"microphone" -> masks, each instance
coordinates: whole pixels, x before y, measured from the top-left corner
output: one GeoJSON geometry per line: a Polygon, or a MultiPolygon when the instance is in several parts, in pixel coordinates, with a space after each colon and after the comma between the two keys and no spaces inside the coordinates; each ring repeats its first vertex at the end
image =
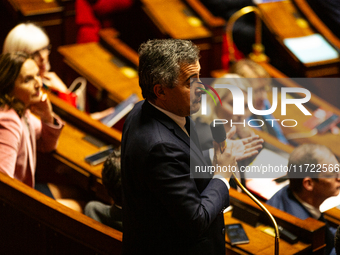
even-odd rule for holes
{"type": "MultiPolygon", "coordinates": [[[[245,188],[237,178],[234,172],[232,174],[237,184],[254,202],[265,212],[272,222],[274,226],[275,232],[275,254],[278,255],[279,253],[279,229],[275,219],[265,206],[249,191],[245,188]]],[[[214,141],[218,143],[220,148],[222,154],[225,150],[227,146],[226,137],[226,132],[223,123],[217,124],[213,121],[210,125],[210,127],[214,141]]]]}
{"type": "Polygon", "coordinates": [[[219,145],[221,153],[223,153],[225,150],[227,146],[226,139],[226,132],[223,124],[217,124],[213,121],[210,125],[210,127],[214,141],[216,141],[219,145]]]}

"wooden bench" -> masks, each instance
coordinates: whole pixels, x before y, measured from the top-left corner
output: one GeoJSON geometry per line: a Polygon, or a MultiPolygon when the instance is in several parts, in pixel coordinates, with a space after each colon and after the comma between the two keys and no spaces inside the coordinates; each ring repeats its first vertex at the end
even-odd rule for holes
{"type": "Polygon", "coordinates": [[[0,173],[0,219],[1,223],[0,236],[1,240],[0,249],[2,254],[83,254],[121,254],[122,242],[122,233],[104,225],[80,213],[66,207],[54,200],[18,181],[0,173]]]}
{"type": "Polygon", "coordinates": [[[94,102],[90,102],[90,104],[104,104],[104,107],[112,106],[128,98],[131,94],[136,93],[142,100],[141,91],[138,82],[138,71],[137,73],[138,58],[137,53],[133,51],[130,47],[117,38],[117,33],[111,30],[108,35],[112,36],[110,48],[106,42],[100,43],[90,43],[67,45],[59,47],[58,51],[63,57],[65,64],[62,78],[69,85],[78,76],[82,76],[87,79],[88,83],[87,89],[88,95],[94,98],[94,102]]]}
{"type": "Polygon", "coordinates": [[[50,42],[52,46],[52,50],[50,55],[50,59],[52,67],[52,70],[59,74],[62,68],[62,59],[56,50],[59,46],[64,44],[65,32],[63,27],[64,17],[64,7],[57,1],[31,0],[0,0],[0,21],[1,25],[0,36],[0,47],[3,48],[3,43],[10,30],[20,23],[25,22],[33,22],[44,28],[50,39],[50,42]]]}
{"type": "Polygon", "coordinates": [[[209,28],[204,23],[195,13],[190,6],[189,6],[184,2],[180,0],[171,0],[167,1],[157,0],[141,0],[142,5],[142,9],[150,20],[148,29],[152,29],[157,37],[154,38],[169,38],[190,40],[200,48],[201,60],[200,62],[201,66],[201,73],[202,77],[208,77],[215,63],[220,64],[221,58],[213,55],[213,48],[212,41],[213,35],[209,28]]]}
{"type": "Polygon", "coordinates": [[[294,3],[301,12],[314,28],[316,30],[321,34],[326,37],[328,41],[334,45],[339,49],[340,49],[340,38],[336,37],[332,31],[326,26],[316,14],[310,6],[306,0],[293,0],[294,3]]]}
{"type": "Polygon", "coordinates": [[[101,174],[103,163],[93,166],[85,162],[85,157],[102,149],[109,144],[119,148],[121,140],[121,132],[113,128],[108,127],[97,120],[92,119],[87,113],[79,111],[77,108],[71,106],[50,92],[49,96],[55,113],[62,118],[65,124],[60,136],[57,149],[51,153],[41,155],[37,162],[37,171],[38,177],[45,181],[53,181],[58,180],[69,183],[76,186],[85,191],[89,192],[100,200],[109,203],[111,200],[101,181],[101,174]],[[51,169],[53,169],[54,174],[51,174],[51,169]]]}
{"type": "Polygon", "coordinates": [[[286,71],[290,72],[290,75],[294,75],[294,77],[338,77],[340,73],[339,65],[340,61],[339,57],[312,62],[308,62],[304,63],[292,52],[288,48],[284,43],[284,39],[293,38],[301,38],[301,37],[314,35],[319,32],[312,27],[295,6],[292,1],[288,0],[283,1],[278,1],[258,4],[257,6],[260,10],[262,14],[264,23],[268,28],[273,38],[273,47],[276,47],[277,55],[272,57],[279,59],[272,59],[272,61],[276,60],[286,66],[286,71]]]}

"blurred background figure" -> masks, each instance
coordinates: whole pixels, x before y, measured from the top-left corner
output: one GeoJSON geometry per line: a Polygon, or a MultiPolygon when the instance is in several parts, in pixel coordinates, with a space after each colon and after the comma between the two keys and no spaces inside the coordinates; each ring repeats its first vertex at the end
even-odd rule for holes
{"type": "MultiPolygon", "coordinates": [[[[253,105],[255,109],[260,110],[267,110],[271,108],[271,105],[268,99],[268,92],[271,92],[272,84],[271,86],[272,80],[268,73],[262,66],[255,62],[249,59],[243,59],[234,63],[230,68],[229,72],[237,74],[247,79],[251,85],[253,89],[253,105]]],[[[263,116],[252,114],[248,120],[257,119],[263,120],[264,125],[257,128],[270,134],[275,137],[281,142],[288,145],[288,141],[284,135],[280,125],[279,125],[277,121],[269,122],[264,119],[276,119],[272,114],[263,116]]]]}
{"type": "Polygon", "coordinates": [[[88,216],[106,225],[121,231],[123,230],[122,219],[122,199],[121,176],[121,156],[120,149],[117,149],[108,157],[104,163],[102,171],[102,178],[103,184],[107,190],[110,196],[114,201],[113,205],[106,205],[98,201],[91,201],[85,206],[84,213],[88,216]]]}
{"type": "Polygon", "coordinates": [[[117,12],[130,8],[133,4],[133,0],[76,0],[75,8],[76,10],[76,23],[78,27],[77,43],[96,42],[100,41],[98,33],[101,28],[110,27],[114,27],[112,16],[117,12]]]}
{"type": "MultiPolygon", "coordinates": [[[[241,89],[244,95],[245,111],[245,115],[233,115],[233,96],[229,89],[221,88],[214,88],[222,100],[222,105],[220,104],[216,95],[212,93],[215,97],[216,105],[212,99],[208,97],[207,102],[207,115],[202,115],[200,111],[192,115],[193,120],[195,121],[195,125],[201,146],[202,150],[208,150],[213,147],[213,139],[210,128],[210,123],[215,119],[223,119],[228,121],[228,123],[223,125],[227,134],[233,128],[237,130],[233,136],[227,138],[235,140],[249,137],[255,134],[253,130],[248,126],[246,120],[250,115],[247,102],[247,89],[250,85],[247,80],[236,74],[227,74],[222,77],[215,79],[211,85],[213,88],[217,84],[231,84],[241,89]]],[[[238,166],[247,165],[253,161],[253,157],[238,162],[238,166]]],[[[237,172],[236,176],[240,178],[242,183],[245,184],[244,173],[237,172]]],[[[231,177],[230,182],[230,186],[237,189],[236,183],[231,177]]]]}
{"type": "Polygon", "coordinates": [[[326,247],[326,254],[335,254],[334,247],[334,237],[336,228],[329,226],[319,208],[322,203],[328,198],[339,194],[340,186],[340,179],[339,173],[333,170],[339,163],[333,153],[326,146],[315,144],[303,144],[294,149],[289,158],[288,167],[291,171],[287,173],[290,183],[277,192],[272,198],[267,201],[268,204],[293,215],[301,219],[312,217],[326,223],[326,231],[325,235],[326,247]],[[313,166],[317,167],[322,165],[322,171],[318,173],[313,166]]]}
{"type": "Polygon", "coordinates": [[[50,71],[51,67],[49,59],[49,56],[51,49],[50,41],[48,36],[42,28],[32,23],[21,23],[13,28],[8,34],[4,42],[3,53],[21,52],[25,52],[31,55],[34,60],[37,64],[39,68],[43,84],[48,87],[62,92],[67,92],[67,87],[62,81],[55,73],[50,71]]]}
{"type": "MultiPolygon", "coordinates": [[[[215,96],[217,104],[215,105],[213,100],[208,97],[207,102],[207,115],[202,115],[200,111],[193,115],[192,116],[193,120],[195,120],[197,132],[200,139],[202,150],[205,150],[213,147],[213,140],[210,129],[210,123],[215,119],[224,119],[229,121],[224,126],[227,133],[232,129],[231,123],[243,123],[250,114],[249,110],[247,106],[247,89],[250,85],[246,79],[242,79],[239,75],[233,74],[228,74],[220,78],[215,79],[211,85],[213,88],[215,84],[231,84],[236,86],[242,90],[244,94],[245,104],[245,115],[233,115],[233,96],[229,89],[215,88],[221,99],[222,105],[219,102],[218,98],[215,96]]],[[[236,128],[236,133],[232,139],[251,137],[254,133],[247,125],[239,124],[235,124],[236,128]]]]}

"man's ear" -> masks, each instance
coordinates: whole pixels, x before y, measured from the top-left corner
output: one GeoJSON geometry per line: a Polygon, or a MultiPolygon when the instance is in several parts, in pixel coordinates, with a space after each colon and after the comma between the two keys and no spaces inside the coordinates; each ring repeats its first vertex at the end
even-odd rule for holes
{"type": "Polygon", "coordinates": [[[313,191],[314,187],[314,183],[313,179],[309,177],[305,177],[302,182],[302,184],[303,188],[307,190],[308,191],[313,191]]]}
{"type": "Polygon", "coordinates": [[[162,100],[166,99],[165,98],[165,93],[162,85],[158,84],[156,84],[153,88],[154,93],[156,96],[158,98],[162,100]]]}

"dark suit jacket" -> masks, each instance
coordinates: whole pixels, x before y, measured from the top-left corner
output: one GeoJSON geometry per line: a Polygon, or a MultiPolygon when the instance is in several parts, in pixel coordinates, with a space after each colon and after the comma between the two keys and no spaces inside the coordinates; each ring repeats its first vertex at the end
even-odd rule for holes
{"type": "MultiPolygon", "coordinates": [[[[292,192],[289,188],[289,184],[280,190],[276,193],[275,193],[273,197],[267,201],[267,205],[268,204],[288,213],[303,220],[307,218],[312,216],[305,208],[295,197],[292,192]]],[[[327,229],[325,235],[326,246],[327,245],[326,249],[325,254],[335,254],[335,250],[333,249],[334,245],[334,236],[336,229],[326,224],[327,229]]],[[[324,219],[321,221],[325,221],[324,219]]]]}
{"type": "MultiPolygon", "coordinates": [[[[122,141],[122,173],[123,195],[123,223],[124,227],[123,240],[123,254],[221,254],[225,254],[224,227],[224,222],[222,210],[229,204],[229,196],[227,186],[219,179],[213,179],[208,175],[203,178],[193,179],[190,173],[190,165],[194,170],[194,165],[208,166],[199,148],[193,141],[190,147],[190,139],[176,123],[163,113],[152,106],[145,100],[136,104],[126,120],[124,125],[122,141]]],[[[191,138],[198,139],[197,135],[191,131],[191,138]]]]}

